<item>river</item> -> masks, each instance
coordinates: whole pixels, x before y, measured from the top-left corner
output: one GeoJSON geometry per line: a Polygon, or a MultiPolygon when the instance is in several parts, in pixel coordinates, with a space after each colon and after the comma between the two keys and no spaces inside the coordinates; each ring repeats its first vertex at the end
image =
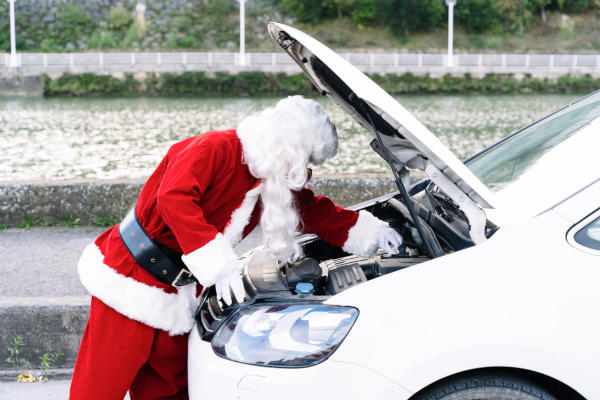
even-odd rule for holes
{"type": "MultiPolygon", "coordinates": [[[[20,98],[0,98],[0,181],[143,178],[149,175],[172,143],[207,130],[234,128],[244,116],[276,103],[274,98],[20,98]]],[[[515,130],[576,99],[576,95],[425,95],[421,96],[398,96],[397,100],[420,120],[461,159],[479,151],[515,130]]],[[[368,146],[369,139],[363,129],[327,98],[319,98],[321,103],[337,127],[340,143],[338,155],[315,169],[315,175],[333,173],[383,172],[387,170],[385,164],[368,146]]]]}

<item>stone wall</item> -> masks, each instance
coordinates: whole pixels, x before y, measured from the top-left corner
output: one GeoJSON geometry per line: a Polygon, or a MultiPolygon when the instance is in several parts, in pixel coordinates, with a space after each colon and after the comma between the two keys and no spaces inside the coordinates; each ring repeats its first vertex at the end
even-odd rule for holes
{"type": "MultiPolygon", "coordinates": [[[[64,182],[12,183],[0,183],[0,223],[10,226],[17,226],[28,218],[34,224],[61,225],[65,220],[72,221],[76,220],[83,225],[91,224],[102,218],[106,219],[120,220],[134,202],[143,184],[143,181],[66,181],[64,182]]],[[[365,175],[327,176],[313,179],[309,185],[316,193],[328,196],[341,206],[348,206],[378,196],[395,191],[393,180],[386,175],[372,174],[365,175]]]]}

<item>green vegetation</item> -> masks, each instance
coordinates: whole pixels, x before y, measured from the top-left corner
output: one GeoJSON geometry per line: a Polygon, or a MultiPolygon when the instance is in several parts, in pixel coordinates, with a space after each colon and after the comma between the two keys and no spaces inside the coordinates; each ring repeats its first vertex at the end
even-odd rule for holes
{"type": "Polygon", "coordinates": [[[8,227],[9,226],[5,223],[1,221],[0,222],[0,229],[7,229],[8,227]]]}
{"type": "MultiPolygon", "coordinates": [[[[157,74],[149,74],[144,81],[136,81],[132,75],[126,75],[123,80],[108,76],[88,74],[66,74],[55,80],[45,75],[45,96],[121,95],[150,95],[154,96],[189,95],[210,96],[227,95],[244,96],[297,94],[316,95],[315,89],[303,74],[288,75],[281,73],[246,72],[237,74],[219,73],[210,75],[203,72],[188,72],[180,74],[171,73],[157,74]]],[[[600,88],[600,79],[589,76],[562,76],[555,80],[547,78],[538,78],[527,75],[520,79],[510,74],[488,74],[481,78],[468,75],[462,76],[443,75],[443,77],[419,76],[406,73],[401,75],[391,74],[384,75],[372,74],[371,78],[391,94],[456,93],[586,93],[600,88]]]]}
{"type": "Polygon", "coordinates": [[[18,223],[19,228],[23,228],[27,229],[35,225],[37,221],[33,221],[29,215],[25,215],[24,219],[18,223]]]}
{"type": "Polygon", "coordinates": [[[21,354],[21,349],[24,345],[23,337],[17,335],[10,344],[6,347],[9,352],[9,356],[5,361],[13,366],[13,367],[18,368],[18,367],[29,368],[29,363],[21,357],[20,352],[21,354]]]}
{"type": "Polygon", "coordinates": [[[110,227],[120,222],[121,219],[120,219],[113,215],[109,214],[103,214],[97,218],[92,222],[92,226],[93,225],[101,227],[110,227]]]}
{"type": "MultiPolygon", "coordinates": [[[[221,49],[235,50],[238,46],[238,6],[234,0],[211,0],[200,2],[188,2],[179,7],[169,6],[169,2],[146,2],[145,12],[135,10],[135,2],[124,2],[100,11],[69,2],[37,12],[18,11],[16,15],[17,31],[17,49],[27,51],[65,51],[99,49],[221,49]]],[[[439,50],[445,48],[447,8],[442,0],[261,0],[246,8],[246,45],[249,50],[274,50],[265,28],[268,21],[275,20],[293,24],[318,37],[330,46],[347,49],[354,48],[400,48],[408,50],[439,50]]],[[[530,51],[548,52],[567,51],[598,51],[600,47],[597,29],[600,12],[600,0],[460,0],[455,8],[455,48],[459,50],[530,51]]],[[[0,2],[0,50],[9,51],[8,2],[0,2]]]]}
{"type": "Polygon", "coordinates": [[[79,218],[75,218],[72,214],[66,214],[61,217],[61,218],[63,226],[68,227],[80,226],[80,220],[79,218]]]}
{"type": "Polygon", "coordinates": [[[37,381],[44,382],[48,381],[48,373],[49,369],[53,367],[58,359],[63,355],[62,349],[57,351],[49,353],[45,353],[40,357],[40,367],[41,373],[39,377],[37,381]]]}

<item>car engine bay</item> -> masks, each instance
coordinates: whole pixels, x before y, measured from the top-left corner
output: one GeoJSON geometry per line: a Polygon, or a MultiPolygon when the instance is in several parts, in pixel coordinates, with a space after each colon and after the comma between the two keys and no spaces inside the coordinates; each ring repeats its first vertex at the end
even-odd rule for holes
{"type": "MultiPolygon", "coordinates": [[[[380,250],[374,256],[366,258],[346,253],[339,247],[326,242],[315,235],[303,235],[298,240],[304,251],[304,257],[295,263],[283,264],[272,259],[263,247],[259,247],[241,256],[243,266],[243,279],[246,292],[246,301],[241,305],[234,303],[230,308],[216,298],[214,287],[206,290],[202,297],[196,318],[198,322],[197,326],[203,340],[210,340],[221,324],[233,310],[243,305],[264,302],[270,303],[301,302],[321,302],[343,291],[390,273],[414,266],[431,259],[403,201],[397,192],[371,200],[352,208],[356,210],[366,210],[386,222],[404,237],[403,243],[398,254],[387,254],[380,250]]],[[[432,184],[427,179],[414,185],[410,189],[411,199],[427,240],[433,243],[434,251],[441,255],[458,251],[473,245],[469,237],[469,225],[463,213],[432,184]]],[[[494,233],[494,226],[488,228],[488,236],[494,233]]]]}

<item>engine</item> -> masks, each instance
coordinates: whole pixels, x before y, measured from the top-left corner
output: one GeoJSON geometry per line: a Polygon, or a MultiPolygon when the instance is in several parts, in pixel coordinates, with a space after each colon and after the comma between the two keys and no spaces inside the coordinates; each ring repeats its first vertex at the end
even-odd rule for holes
{"type": "Polygon", "coordinates": [[[370,258],[365,258],[353,255],[329,259],[319,262],[314,258],[306,257],[295,263],[287,265],[281,265],[269,257],[263,248],[259,248],[244,256],[244,280],[247,292],[252,297],[285,297],[296,294],[306,294],[306,288],[315,295],[334,295],[355,286],[377,277],[415,265],[427,260],[429,258],[422,256],[411,256],[402,251],[399,255],[391,255],[382,253],[370,258]],[[299,284],[304,284],[299,291],[299,284]]]}

